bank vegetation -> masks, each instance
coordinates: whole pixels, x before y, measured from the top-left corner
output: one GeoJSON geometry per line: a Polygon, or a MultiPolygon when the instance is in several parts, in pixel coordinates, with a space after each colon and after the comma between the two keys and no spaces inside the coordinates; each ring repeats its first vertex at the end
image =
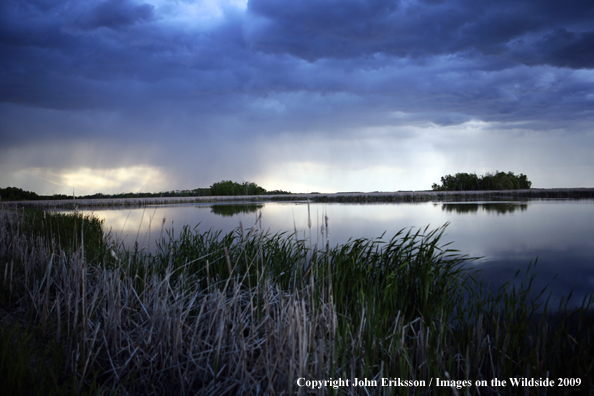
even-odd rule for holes
{"type": "MultiPolygon", "coordinates": [[[[555,390],[555,394],[593,391],[594,343],[592,331],[591,300],[585,300],[582,309],[568,310],[566,301],[551,303],[545,290],[538,300],[531,300],[531,273],[526,274],[521,287],[506,286],[490,292],[475,281],[465,264],[471,259],[451,249],[441,240],[445,227],[409,229],[381,239],[358,239],[334,248],[313,245],[294,234],[263,234],[256,223],[228,234],[185,227],[177,239],[164,229],[156,246],[127,250],[103,230],[100,219],[78,213],[60,214],[40,210],[4,209],[0,211],[0,305],[3,318],[0,333],[0,371],[5,394],[238,395],[321,394],[517,394],[520,389],[491,385],[492,378],[580,378],[580,384],[555,390]],[[350,387],[316,390],[298,386],[300,382],[335,378],[376,380],[400,378],[414,384],[437,378],[459,381],[485,381],[486,386],[463,388],[350,387]]],[[[320,231],[327,242],[328,218],[320,231]]],[[[545,390],[534,388],[532,394],[542,394],[545,390]]]]}

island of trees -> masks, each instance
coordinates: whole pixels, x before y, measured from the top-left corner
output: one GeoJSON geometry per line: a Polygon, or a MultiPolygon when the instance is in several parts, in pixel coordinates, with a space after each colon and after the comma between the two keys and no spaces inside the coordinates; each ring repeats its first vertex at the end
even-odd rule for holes
{"type": "Polygon", "coordinates": [[[488,173],[484,175],[478,176],[474,173],[457,173],[454,175],[448,175],[441,177],[441,185],[435,183],[431,186],[433,191],[468,191],[491,190],[509,190],[530,189],[532,184],[524,174],[516,175],[512,172],[502,172],[496,171],[494,174],[488,173]]]}
{"type": "MultiPolygon", "coordinates": [[[[190,190],[175,190],[156,193],[141,192],[133,193],[106,194],[98,193],[93,195],[81,196],[76,196],[76,198],[85,199],[126,198],[147,198],[170,197],[209,196],[228,196],[251,195],[270,195],[291,194],[290,192],[279,190],[274,190],[268,191],[255,183],[251,182],[247,182],[239,183],[228,180],[223,181],[215,183],[208,188],[198,188],[190,190]]],[[[21,188],[11,187],[0,188],[0,199],[10,201],[58,200],[71,199],[75,199],[74,195],[55,194],[50,196],[39,195],[34,192],[22,190],[21,188]]]]}

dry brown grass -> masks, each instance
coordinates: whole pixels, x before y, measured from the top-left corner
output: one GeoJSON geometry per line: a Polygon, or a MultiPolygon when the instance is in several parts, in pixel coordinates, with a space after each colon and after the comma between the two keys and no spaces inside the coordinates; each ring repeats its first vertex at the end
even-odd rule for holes
{"type": "Polygon", "coordinates": [[[144,279],[124,268],[112,269],[87,264],[81,249],[70,255],[54,249],[43,240],[28,238],[15,230],[19,227],[18,213],[4,211],[0,213],[3,224],[0,234],[0,258],[13,257],[10,263],[2,262],[2,285],[6,291],[6,303],[12,314],[40,323],[41,337],[51,338],[63,346],[65,359],[61,371],[77,373],[80,388],[95,380],[97,372],[104,391],[126,393],[132,391],[142,394],[280,394],[295,391],[295,380],[301,376],[325,375],[324,360],[328,358],[328,343],[336,322],[336,315],[331,304],[320,301],[313,313],[303,293],[285,293],[267,281],[257,289],[261,303],[257,310],[254,301],[255,293],[238,282],[222,290],[218,288],[202,290],[192,277],[178,277],[172,282],[170,267],[163,276],[152,275],[144,279]]]}

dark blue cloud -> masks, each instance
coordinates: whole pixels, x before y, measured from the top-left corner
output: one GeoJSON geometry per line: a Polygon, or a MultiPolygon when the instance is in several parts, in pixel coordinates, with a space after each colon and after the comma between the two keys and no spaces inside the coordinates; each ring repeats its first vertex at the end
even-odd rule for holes
{"type": "Polygon", "coordinates": [[[594,68],[592,60],[571,50],[587,45],[591,23],[594,18],[594,2],[581,0],[569,3],[555,0],[511,1],[506,0],[477,2],[468,0],[408,2],[379,0],[373,1],[357,1],[311,0],[293,1],[288,5],[270,0],[251,0],[249,4],[249,11],[257,18],[261,18],[260,24],[256,24],[248,37],[252,48],[269,53],[287,53],[311,61],[323,58],[349,58],[367,56],[377,53],[400,57],[420,58],[446,54],[471,55],[477,52],[483,55],[498,55],[509,61],[521,60],[521,53],[512,58],[509,45],[516,40],[524,39],[528,35],[536,35],[538,39],[527,42],[524,51],[541,50],[541,45],[560,29],[567,29],[583,39],[587,43],[568,43],[557,51],[547,51],[538,59],[531,58],[529,62],[579,68],[594,68]]]}
{"type": "Polygon", "coordinates": [[[551,125],[577,118],[592,120],[593,81],[574,77],[567,69],[593,69],[593,33],[589,24],[594,18],[592,1],[468,1],[306,0],[286,2],[267,0],[250,0],[247,11],[225,10],[215,22],[186,22],[182,27],[168,21],[169,14],[159,7],[131,0],[88,2],[29,0],[6,0],[0,4],[0,102],[50,109],[115,111],[139,118],[156,119],[166,117],[164,109],[201,118],[202,130],[214,128],[216,116],[266,123],[257,129],[273,133],[287,125],[309,131],[317,126],[337,129],[341,126],[432,122],[438,125],[454,125],[474,118],[489,121],[538,123],[545,119],[551,125]],[[405,119],[385,119],[390,112],[405,112],[416,115],[405,119]]]}
{"type": "Polygon", "coordinates": [[[84,29],[96,29],[100,27],[105,27],[115,29],[126,26],[130,26],[139,23],[143,23],[151,21],[154,17],[154,6],[147,4],[136,4],[127,0],[106,0],[98,3],[89,8],[82,11],[75,20],[76,25],[84,29]]]}
{"type": "Polygon", "coordinates": [[[543,54],[541,63],[547,63],[559,67],[567,67],[576,69],[585,68],[594,68],[594,31],[590,31],[578,33],[570,31],[564,28],[557,28],[555,31],[547,35],[537,43],[536,47],[543,54]]]}

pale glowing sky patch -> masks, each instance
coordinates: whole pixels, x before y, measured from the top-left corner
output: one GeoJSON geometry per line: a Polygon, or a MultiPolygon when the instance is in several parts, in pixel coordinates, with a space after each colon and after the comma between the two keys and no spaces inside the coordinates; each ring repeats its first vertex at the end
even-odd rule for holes
{"type": "Polygon", "coordinates": [[[165,175],[159,169],[149,166],[134,166],[128,168],[106,169],[100,169],[80,168],[72,169],[30,168],[20,170],[16,175],[15,180],[24,184],[29,179],[48,182],[52,187],[52,193],[62,193],[66,190],[69,194],[81,195],[88,191],[117,191],[121,192],[140,191],[146,192],[146,185],[162,187],[156,191],[164,191],[167,184],[165,175]]]}

